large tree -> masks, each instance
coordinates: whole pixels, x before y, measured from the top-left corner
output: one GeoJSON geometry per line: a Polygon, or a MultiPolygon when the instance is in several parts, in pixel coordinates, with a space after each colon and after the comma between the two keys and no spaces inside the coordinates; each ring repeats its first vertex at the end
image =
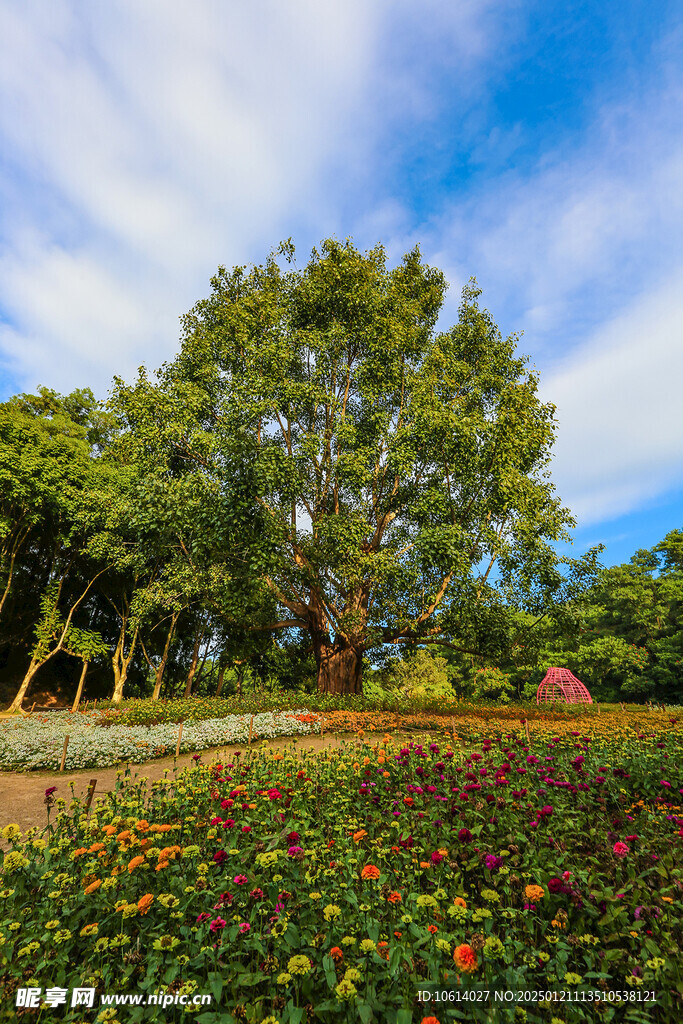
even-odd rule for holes
{"type": "Polygon", "coordinates": [[[445,332],[435,329],[447,285],[441,272],[424,264],[417,249],[406,254],[398,267],[389,270],[382,246],[363,254],[351,244],[328,240],[297,270],[292,244],[286,243],[261,266],[217,271],[209,298],[199,302],[184,319],[181,353],[151,381],[143,370],[132,388],[118,380],[113,402],[145,462],[170,480],[184,479],[202,490],[202,554],[230,575],[223,602],[225,614],[255,631],[301,629],[309,634],[321,692],[360,692],[363,654],[386,644],[444,644],[491,655],[510,634],[509,619],[515,608],[546,615],[590,569],[590,559],[562,565],[551,543],[566,536],[572,518],[554,493],[546,470],[555,430],[554,407],[537,399],[537,378],[516,353],[516,338],[503,338],[489,313],[479,307],[476,284],[464,288],[457,324],[445,332]]]}

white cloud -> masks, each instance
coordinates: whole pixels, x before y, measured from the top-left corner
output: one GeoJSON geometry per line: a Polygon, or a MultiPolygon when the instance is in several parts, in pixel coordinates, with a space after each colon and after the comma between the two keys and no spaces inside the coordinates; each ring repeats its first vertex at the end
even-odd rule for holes
{"type": "MultiPolygon", "coordinates": [[[[482,18],[494,5],[505,10],[507,0],[465,1],[452,9],[433,1],[425,12],[402,0],[329,0],[256,0],[244,5],[202,0],[189,4],[174,0],[119,0],[114,4],[82,5],[70,0],[26,0],[20,5],[0,3],[0,133],[6,158],[4,235],[0,252],[0,302],[6,322],[0,334],[0,351],[30,389],[44,381],[63,389],[88,383],[103,394],[114,372],[128,376],[142,360],[156,367],[177,346],[177,318],[208,290],[208,279],[218,265],[262,260],[268,247],[290,234],[311,243],[328,233],[347,234],[345,206],[369,206],[373,150],[385,126],[421,115],[432,101],[429,76],[457,56],[464,66],[475,64],[496,34],[483,31],[482,18]]],[[[399,217],[390,201],[379,221],[399,217]]]]}
{"type": "Polygon", "coordinates": [[[556,366],[542,381],[541,397],[556,404],[559,427],[552,474],[559,493],[583,525],[613,518],[640,506],[683,480],[683,428],[680,389],[683,378],[683,270],[659,288],[630,304],[620,315],[598,329],[581,348],[556,366]]]}

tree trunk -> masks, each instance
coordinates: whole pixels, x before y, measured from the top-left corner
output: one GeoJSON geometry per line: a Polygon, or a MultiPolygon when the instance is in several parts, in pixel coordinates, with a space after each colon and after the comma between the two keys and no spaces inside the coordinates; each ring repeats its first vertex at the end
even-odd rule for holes
{"type": "Polygon", "coordinates": [[[226,672],[225,666],[220,666],[217,687],[215,696],[218,697],[221,695],[224,681],[225,670],[226,672]]]}
{"type": "Polygon", "coordinates": [[[45,660],[49,660],[49,657],[43,661],[32,660],[21,684],[13,702],[7,710],[10,715],[21,710],[22,704],[32,680],[39,669],[45,662],[45,660]]]}
{"type": "Polygon", "coordinates": [[[199,651],[203,633],[199,633],[196,638],[193,651],[192,660],[187,680],[184,694],[184,698],[188,698],[191,696],[192,686],[198,663],[199,657],[199,651]]]}
{"type": "Polygon", "coordinates": [[[133,657],[138,635],[138,628],[135,629],[128,655],[124,654],[125,637],[127,621],[124,619],[121,629],[118,643],[112,659],[112,663],[115,681],[114,691],[112,697],[112,703],[118,703],[122,700],[124,688],[130,663],[133,657]]]}
{"type": "Polygon", "coordinates": [[[83,690],[85,679],[89,664],[89,661],[84,660],[81,674],[74,702],[72,708],[72,714],[77,711],[81,698],[83,690]]]}
{"type": "Polygon", "coordinates": [[[155,672],[155,685],[152,697],[153,700],[158,700],[160,696],[163,678],[164,673],[168,658],[171,641],[176,627],[180,612],[174,612],[171,617],[171,624],[168,632],[161,661],[155,672]]]}
{"type": "Polygon", "coordinates": [[[362,694],[362,653],[349,645],[343,645],[314,641],[314,651],[317,667],[317,674],[318,692],[334,694],[362,694]]]}

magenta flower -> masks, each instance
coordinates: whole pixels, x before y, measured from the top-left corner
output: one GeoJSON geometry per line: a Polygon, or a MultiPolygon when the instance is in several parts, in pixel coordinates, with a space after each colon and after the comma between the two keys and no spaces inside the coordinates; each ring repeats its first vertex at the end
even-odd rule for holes
{"type": "Polygon", "coordinates": [[[293,857],[300,853],[303,853],[303,849],[299,846],[294,845],[290,846],[287,852],[288,856],[293,857]]]}
{"type": "Polygon", "coordinates": [[[198,915],[196,919],[196,924],[201,924],[210,919],[211,915],[207,912],[203,912],[198,915]]]}
{"type": "Polygon", "coordinates": [[[431,858],[432,863],[436,865],[440,864],[445,857],[437,851],[432,853],[431,858]]]}
{"type": "Polygon", "coordinates": [[[216,932],[221,930],[225,928],[227,923],[224,919],[219,917],[213,920],[212,920],[209,927],[211,931],[216,932]]]}
{"type": "Polygon", "coordinates": [[[462,841],[468,843],[473,840],[473,836],[469,829],[465,828],[461,828],[458,833],[458,839],[462,841]]]}
{"type": "Polygon", "coordinates": [[[620,857],[624,857],[630,852],[630,848],[627,844],[618,841],[614,844],[613,848],[613,852],[616,856],[620,857]]]}
{"type": "Polygon", "coordinates": [[[58,787],[57,786],[53,786],[48,788],[45,790],[45,797],[48,798],[56,791],[58,787]]]}
{"type": "Polygon", "coordinates": [[[213,860],[219,865],[223,864],[228,857],[227,853],[223,850],[218,850],[213,856],[213,860]]]}
{"type": "Polygon", "coordinates": [[[235,876],[233,880],[236,885],[242,885],[246,884],[248,880],[246,875],[240,874],[235,876]]]}
{"type": "Polygon", "coordinates": [[[239,934],[244,934],[248,933],[251,929],[251,925],[246,922],[242,922],[239,926],[238,930],[239,934]]]}

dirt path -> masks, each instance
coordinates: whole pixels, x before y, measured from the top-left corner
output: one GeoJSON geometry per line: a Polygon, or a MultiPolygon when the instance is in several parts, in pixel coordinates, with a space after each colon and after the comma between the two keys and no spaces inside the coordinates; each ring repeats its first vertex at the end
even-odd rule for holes
{"type": "MultiPolygon", "coordinates": [[[[74,796],[83,798],[87,793],[91,779],[97,779],[95,798],[115,789],[117,774],[124,766],[109,768],[93,768],[76,771],[56,771],[16,773],[0,773],[0,829],[10,823],[17,823],[23,831],[33,826],[44,827],[48,821],[44,799],[45,790],[53,785],[57,787],[55,797],[62,797],[68,801],[72,800],[71,789],[72,782],[74,796]]],[[[280,749],[293,746],[298,750],[319,750],[353,742],[358,739],[351,734],[328,734],[291,737],[280,737],[254,745],[256,750],[260,747],[280,749]]],[[[174,767],[181,768],[192,764],[193,753],[185,753],[176,758],[172,756],[137,764],[130,764],[131,774],[152,781],[161,779],[168,769],[172,776],[174,767]]],[[[215,760],[229,760],[229,755],[237,751],[244,753],[250,748],[237,744],[212,748],[199,752],[205,764],[215,760]]],[[[7,844],[0,839],[0,848],[7,848],[7,844]]]]}

